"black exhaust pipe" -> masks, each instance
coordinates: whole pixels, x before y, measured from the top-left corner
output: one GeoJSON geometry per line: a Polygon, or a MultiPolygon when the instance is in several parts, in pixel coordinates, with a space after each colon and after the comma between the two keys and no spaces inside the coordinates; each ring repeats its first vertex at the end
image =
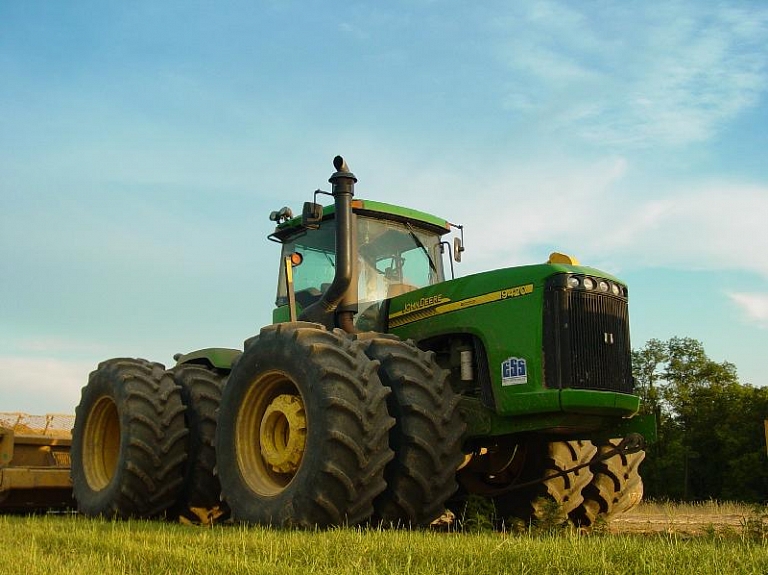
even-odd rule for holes
{"type": "Polygon", "coordinates": [[[341,156],[336,156],[333,161],[336,172],[329,178],[335,205],[335,238],[336,250],[335,273],[332,283],[318,301],[302,311],[298,320],[320,323],[331,329],[338,327],[350,332],[355,330],[352,324],[353,311],[342,311],[337,316],[336,311],[350,288],[353,277],[354,242],[352,220],[352,199],[354,195],[354,184],[358,181],[341,156]]]}

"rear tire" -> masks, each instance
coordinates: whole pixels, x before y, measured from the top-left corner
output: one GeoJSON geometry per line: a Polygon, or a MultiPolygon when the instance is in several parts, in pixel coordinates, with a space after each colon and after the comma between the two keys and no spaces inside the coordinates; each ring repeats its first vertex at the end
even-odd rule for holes
{"type": "Polygon", "coordinates": [[[387,524],[427,525],[444,513],[446,502],[457,489],[456,471],[463,459],[461,448],[465,427],[458,410],[459,396],[454,393],[448,381],[449,372],[439,367],[434,358],[434,353],[420,350],[410,341],[404,342],[394,336],[377,335],[372,337],[358,336],[369,358],[381,362],[377,373],[383,384],[393,390],[387,401],[389,412],[397,421],[389,434],[389,443],[396,455],[384,470],[388,488],[374,501],[375,512],[373,520],[387,524]]]}
{"type": "Polygon", "coordinates": [[[385,489],[384,468],[393,455],[388,445],[388,432],[394,422],[387,412],[386,400],[388,393],[376,374],[377,364],[366,357],[360,344],[349,340],[341,330],[327,331],[319,324],[296,322],[264,327],[258,336],[246,342],[246,349],[234,366],[223,393],[218,422],[216,446],[222,493],[236,520],[266,525],[312,527],[362,523],[373,514],[373,500],[385,489]]]}
{"type": "Polygon", "coordinates": [[[181,487],[177,501],[173,508],[173,512],[194,521],[210,522],[227,514],[227,509],[221,509],[221,488],[219,480],[215,473],[216,462],[215,441],[217,414],[227,376],[205,366],[193,364],[182,364],[168,371],[180,387],[182,400],[186,408],[185,420],[189,431],[187,447],[187,460],[184,481],[181,487]]]}
{"type": "MultiPolygon", "coordinates": [[[[637,505],[642,500],[643,492],[643,484],[639,471],[639,466],[645,456],[645,450],[629,454],[617,454],[592,466],[594,477],[592,481],[583,491],[584,501],[572,514],[575,520],[583,526],[589,526],[594,524],[598,517],[608,520],[612,517],[625,512],[637,505]]],[[[622,439],[613,439],[597,447],[598,453],[601,455],[613,450],[620,443],[622,439]]]]}
{"type": "Polygon", "coordinates": [[[162,365],[139,359],[112,359],[102,363],[90,375],[88,384],[83,388],[80,403],[76,409],[71,452],[73,491],[80,513],[91,516],[152,518],[161,515],[174,503],[183,480],[187,431],[184,422],[184,409],[179,388],[162,365]]]}

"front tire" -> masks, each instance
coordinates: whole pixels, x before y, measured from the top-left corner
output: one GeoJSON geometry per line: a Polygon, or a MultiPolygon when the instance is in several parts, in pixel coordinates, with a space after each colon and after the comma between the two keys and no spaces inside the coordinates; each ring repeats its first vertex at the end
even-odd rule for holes
{"type": "Polygon", "coordinates": [[[386,401],[388,393],[376,374],[377,364],[366,357],[360,344],[349,340],[341,330],[327,331],[318,324],[295,322],[264,327],[258,336],[246,342],[246,350],[234,366],[222,396],[216,444],[219,474],[223,496],[236,520],[265,525],[310,527],[361,523],[373,514],[373,499],[385,489],[384,468],[393,455],[388,445],[388,432],[394,422],[387,412],[386,401]]]}
{"type": "Polygon", "coordinates": [[[371,359],[380,362],[378,373],[383,384],[393,390],[387,401],[389,412],[397,422],[390,432],[390,445],[396,456],[386,467],[385,476],[387,488],[374,502],[375,511],[374,520],[385,524],[428,525],[445,512],[445,503],[457,490],[456,471],[463,459],[461,440],[465,427],[458,410],[459,396],[454,393],[447,379],[449,372],[439,367],[434,358],[434,353],[420,350],[411,342],[404,342],[394,336],[380,335],[358,337],[365,347],[365,353],[371,359]]]}
{"type": "MultiPolygon", "coordinates": [[[[593,480],[583,491],[584,501],[573,513],[575,520],[583,526],[593,525],[599,515],[607,520],[634,507],[642,500],[643,492],[643,484],[639,471],[639,466],[645,456],[645,451],[640,450],[634,453],[618,453],[607,459],[600,461],[592,466],[593,480]]],[[[612,439],[603,444],[597,444],[598,454],[603,455],[615,450],[622,440],[618,439],[612,439]]]]}
{"type": "Polygon", "coordinates": [[[501,518],[513,517],[528,521],[544,520],[550,514],[549,505],[553,502],[557,504],[562,520],[566,521],[570,513],[581,505],[584,499],[582,492],[594,476],[588,466],[561,476],[552,477],[559,472],[589,463],[598,449],[589,441],[572,440],[547,442],[533,441],[526,446],[526,459],[519,483],[524,483],[538,479],[551,478],[531,486],[496,497],[494,501],[497,512],[501,518]]]}
{"type": "Polygon", "coordinates": [[[80,513],[91,516],[151,518],[162,515],[175,501],[183,479],[187,430],[184,423],[184,411],[179,388],[161,365],[140,359],[113,359],[101,363],[90,375],[88,384],[83,388],[80,403],[76,409],[71,452],[73,491],[80,513]]]}

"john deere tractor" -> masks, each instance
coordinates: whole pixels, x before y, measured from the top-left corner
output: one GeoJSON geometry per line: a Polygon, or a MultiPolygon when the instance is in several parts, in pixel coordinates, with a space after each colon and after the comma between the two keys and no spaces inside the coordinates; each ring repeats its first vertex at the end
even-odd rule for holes
{"type": "Polygon", "coordinates": [[[638,466],[642,460],[644,440],[653,440],[654,420],[638,416],[639,398],[633,394],[626,285],[616,278],[561,254],[552,254],[546,263],[502,269],[456,278],[453,268],[464,252],[463,228],[426,213],[354,197],[355,178],[341,157],[335,157],[331,193],[318,190],[296,218],[287,207],[270,214],[276,226],[269,238],[282,246],[273,323],[245,342],[243,350],[212,348],[176,355],[172,369],[141,359],[124,358],[105,361],[91,375],[77,410],[72,447],[72,476],[78,508],[85,514],[125,517],[187,516],[207,518],[229,512],[236,521],[279,526],[324,526],[360,523],[426,525],[474,495],[492,500],[498,517],[537,518],[552,499],[574,522],[584,525],[630,508],[643,496],[638,466]],[[322,193],[333,197],[333,204],[324,207],[315,202],[322,193]]]}

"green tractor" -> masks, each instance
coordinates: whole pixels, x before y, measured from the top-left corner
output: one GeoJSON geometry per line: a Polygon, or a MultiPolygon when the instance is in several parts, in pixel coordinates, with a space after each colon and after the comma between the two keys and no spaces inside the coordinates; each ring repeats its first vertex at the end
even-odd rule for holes
{"type": "Polygon", "coordinates": [[[626,286],[618,279],[561,254],[552,254],[547,263],[502,269],[455,279],[454,266],[464,251],[463,228],[426,213],[354,197],[355,178],[342,158],[336,157],[331,193],[318,191],[297,218],[287,207],[270,214],[277,227],[268,238],[282,245],[274,320],[240,350],[212,348],[176,355],[174,368],[133,358],[108,359],[91,374],[76,413],[71,455],[74,496],[84,514],[124,517],[183,516],[208,520],[229,512],[236,521],[277,526],[321,526],[361,524],[428,525],[450,509],[458,513],[471,495],[492,500],[498,519],[542,517],[552,499],[571,520],[584,526],[632,507],[643,496],[639,469],[645,441],[654,440],[655,420],[637,415],[640,401],[633,393],[626,286]],[[315,202],[319,193],[333,196],[334,204],[324,207],[315,202]],[[455,230],[453,245],[444,239],[455,230]]]}

